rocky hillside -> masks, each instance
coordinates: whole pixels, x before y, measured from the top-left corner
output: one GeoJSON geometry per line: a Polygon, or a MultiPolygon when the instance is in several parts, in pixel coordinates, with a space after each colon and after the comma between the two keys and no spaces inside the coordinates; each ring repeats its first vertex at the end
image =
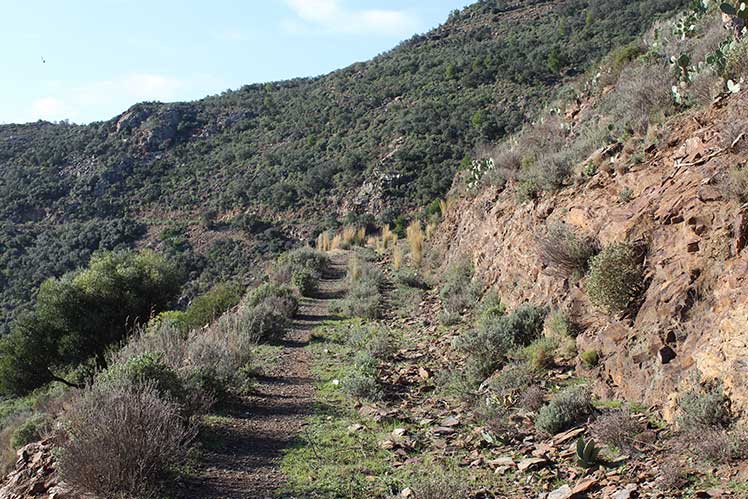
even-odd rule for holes
{"type": "MultiPolygon", "coordinates": [[[[653,121],[629,138],[613,139],[576,166],[574,183],[530,200],[517,199],[526,177],[505,175],[502,182],[485,182],[471,188],[458,181],[441,236],[442,252],[453,262],[466,255],[475,263],[477,274],[490,287],[496,287],[503,302],[512,307],[525,303],[546,304],[563,311],[581,330],[575,341],[578,352],[595,352],[600,361],[593,366],[578,358],[577,373],[597,376],[600,395],[615,395],[661,407],[670,419],[679,394],[692,385],[697,374],[703,378],[721,380],[737,414],[747,414],[745,329],[748,318],[748,250],[748,212],[743,169],[747,162],[748,94],[744,91],[730,95],[723,93],[713,102],[658,123],[653,121]],[[564,246],[564,237],[577,237],[576,241],[593,241],[598,250],[624,243],[637,250],[643,274],[631,304],[613,312],[595,304],[590,274],[561,272],[553,249],[564,246]]],[[[620,96],[620,81],[570,103],[560,119],[573,137],[584,125],[609,94],[620,96]]],[[[495,169],[503,161],[497,152],[495,169]]]]}
{"type": "Polygon", "coordinates": [[[139,240],[179,257],[194,277],[185,299],[219,279],[245,276],[266,253],[278,251],[342,221],[380,219],[388,223],[404,212],[424,206],[446,192],[457,169],[476,146],[496,141],[518,128],[541,107],[554,88],[585,69],[611,49],[635,39],[658,18],[687,3],[683,0],[632,1],[572,0],[538,1],[484,0],[451,15],[447,22],[427,34],[416,36],[384,55],[321,77],[249,86],[191,103],[137,105],[109,121],[84,126],[43,123],[0,126],[0,325],[6,325],[19,307],[25,306],[42,280],[85,264],[93,251],[135,245],[139,240]]]}

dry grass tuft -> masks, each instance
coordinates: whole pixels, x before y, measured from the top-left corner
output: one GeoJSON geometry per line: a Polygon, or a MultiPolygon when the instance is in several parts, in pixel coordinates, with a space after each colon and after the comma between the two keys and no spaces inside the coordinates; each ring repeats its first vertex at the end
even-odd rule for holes
{"type": "Polygon", "coordinates": [[[425,238],[420,221],[413,221],[407,228],[406,234],[410,250],[411,262],[415,267],[420,267],[423,261],[424,244],[425,238]]]}

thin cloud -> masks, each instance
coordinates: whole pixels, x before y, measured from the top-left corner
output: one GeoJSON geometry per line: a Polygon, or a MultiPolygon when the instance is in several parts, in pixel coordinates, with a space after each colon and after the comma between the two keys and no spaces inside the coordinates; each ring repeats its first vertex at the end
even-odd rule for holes
{"type": "Polygon", "coordinates": [[[406,36],[415,32],[419,24],[419,19],[412,13],[404,10],[356,9],[346,8],[341,0],[286,0],[287,5],[291,8],[297,17],[293,19],[287,19],[282,22],[282,26],[287,32],[298,33],[320,31],[327,33],[337,33],[371,35],[406,36]]]}
{"type": "Polygon", "coordinates": [[[229,29],[220,32],[216,32],[212,34],[213,38],[220,41],[231,42],[245,42],[251,40],[248,34],[240,30],[229,29]]]}
{"type": "Polygon", "coordinates": [[[34,100],[27,110],[28,121],[42,120],[57,121],[68,119],[77,123],[87,122],[93,119],[108,119],[123,111],[128,107],[140,101],[161,101],[166,102],[180,100],[197,89],[207,85],[214,86],[218,83],[214,78],[200,77],[188,80],[183,80],[164,75],[149,73],[130,73],[114,79],[94,81],[66,89],[57,84],[51,85],[51,94],[34,100]]]}

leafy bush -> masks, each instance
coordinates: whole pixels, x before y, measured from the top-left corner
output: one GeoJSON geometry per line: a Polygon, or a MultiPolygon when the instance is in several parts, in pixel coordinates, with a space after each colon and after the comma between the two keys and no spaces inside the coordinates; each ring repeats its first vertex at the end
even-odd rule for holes
{"type": "Polygon", "coordinates": [[[593,368],[597,366],[599,362],[599,352],[596,350],[590,350],[583,352],[580,356],[583,365],[589,369],[593,368]]]}
{"type": "Polygon", "coordinates": [[[567,224],[562,223],[548,224],[546,233],[538,237],[538,250],[542,264],[548,267],[561,277],[570,277],[576,275],[580,277],[586,272],[590,260],[599,250],[598,246],[594,240],[578,236],[567,224]]]}
{"type": "Polygon", "coordinates": [[[443,283],[440,292],[440,296],[446,317],[458,316],[467,310],[472,309],[478,301],[482,286],[473,279],[474,275],[474,268],[472,263],[466,259],[461,259],[451,264],[447,269],[445,273],[443,283]]]}
{"type": "Polygon", "coordinates": [[[255,345],[255,338],[247,326],[245,317],[240,312],[223,317],[206,330],[192,332],[189,338],[185,365],[187,370],[185,383],[200,386],[214,391],[216,396],[220,397],[227,391],[242,391],[245,387],[247,380],[247,372],[252,360],[252,351],[255,345]]]}
{"type": "Polygon", "coordinates": [[[527,346],[540,336],[545,318],[548,312],[547,308],[524,305],[507,315],[498,317],[493,320],[482,322],[477,329],[472,330],[459,337],[456,342],[456,347],[469,355],[468,368],[480,381],[491,374],[505,362],[509,353],[517,348],[527,346]]]}
{"type": "Polygon", "coordinates": [[[524,348],[521,355],[526,359],[529,365],[536,370],[543,370],[553,367],[555,362],[554,357],[558,344],[553,338],[541,337],[531,343],[524,348]]]}
{"type": "Polygon", "coordinates": [[[13,449],[19,449],[28,444],[41,440],[52,428],[53,420],[48,414],[36,414],[25,420],[22,424],[15,428],[11,436],[10,443],[13,449]]]}
{"type": "Polygon", "coordinates": [[[58,468],[64,481],[80,491],[106,497],[155,497],[161,488],[161,481],[177,466],[184,462],[190,444],[196,433],[195,426],[185,424],[177,404],[163,399],[153,384],[140,385],[104,383],[86,389],[64,415],[67,438],[62,442],[58,468]]]}
{"type": "Polygon", "coordinates": [[[272,282],[279,284],[291,285],[297,288],[302,296],[312,296],[318,287],[320,279],[329,266],[329,260],[326,255],[320,251],[309,248],[302,248],[288,252],[280,256],[277,261],[271,277],[272,282]]]}
{"type": "Polygon", "coordinates": [[[97,383],[114,383],[120,385],[130,385],[135,386],[145,384],[151,385],[162,398],[169,399],[181,404],[185,398],[184,388],[180,379],[175,370],[165,364],[160,353],[145,353],[130,358],[123,362],[111,366],[98,378],[97,383]]]}
{"type": "Polygon", "coordinates": [[[184,317],[185,325],[187,329],[199,328],[209,324],[218,318],[225,312],[234,307],[241,301],[243,289],[238,283],[222,283],[215,286],[208,292],[194,299],[187,309],[184,317]]]}
{"type": "Polygon", "coordinates": [[[423,277],[416,271],[408,269],[400,269],[395,275],[398,284],[406,287],[423,290],[428,290],[430,287],[423,277]]]}
{"type": "Polygon", "coordinates": [[[101,368],[105,365],[105,353],[110,346],[122,340],[135,324],[146,322],[152,313],[165,309],[177,293],[181,279],[180,274],[173,265],[153,252],[145,251],[138,253],[106,253],[95,256],[86,270],[44,283],[39,291],[33,312],[18,319],[10,334],[0,339],[0,392],[9,395],[23,394],[52,381],[66,381],[56,374],[94,357],[101,368]]]}
{"type": "Polygon", "coordinates": [[[609,246],[604,249],[590,261],[590,270],[586,288],[592,303],[611,313],[621,312],[629,308],[640,295],[643,289],[643,272],[636,249],[632,245],[622,243],[609,246]]]}
{"type": "Polygon", "coordinates": [[[569,428],[575,424],[580,422],[590,414],[593,410],[590,391],[586,386],[574,386],[566,389],[557,394],[548,404],[541,408],[535,420],[535,424],[537,428],[547,434],[554,435],[569,428]]]}

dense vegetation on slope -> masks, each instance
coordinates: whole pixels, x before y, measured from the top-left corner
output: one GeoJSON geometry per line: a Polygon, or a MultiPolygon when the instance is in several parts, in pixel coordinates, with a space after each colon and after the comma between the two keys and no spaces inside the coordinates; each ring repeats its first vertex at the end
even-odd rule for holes
{"type": "Polygon", "coordinates": [[[84,126],[43,123],[0,126],[0,209],[2,252],[0,271],[0,327],[11,319],[14,309],[30,300],[33,290],[44,278],[84,264],[93,250],[134,244],[144,233],[120,221],[127,217],[147,225],[176,220],[186,225],[168,228],[165,247],[173,247],[175,232],[196,279],[210,264],[194,254],[186,229],[204,214],[205,230],[216,230],[211,221],[217,216],[249,210],[259,215],[250,222],[234,219],[213,242],[219,245],[200,248],[217,262],[202,280],[211,283],[215,275],[235,273],[221,268],[221,262],[252,262],[259,254],[283,248],[295,229],[281,213],[290,208],[306,234],[318,227],[335,223],[340,208],[376,215],[386,221],[411,208],[422,206],[446,192],[458,167],[477,145],[493,142],[516,129],[539,109],[553,88],[609,51],[637,37],[658,16],[686,4],[685,0],[615,1],[591,0],[527,1],[484,0],[451,15],[447,23],[424,35],[418,35],[385,54],[322,77],[250,86],[192,103],[169,104],[141,103],[113,120],[84,126]],[[50,249],[44,242],[51,238],[58,240],[50,249]]]}

